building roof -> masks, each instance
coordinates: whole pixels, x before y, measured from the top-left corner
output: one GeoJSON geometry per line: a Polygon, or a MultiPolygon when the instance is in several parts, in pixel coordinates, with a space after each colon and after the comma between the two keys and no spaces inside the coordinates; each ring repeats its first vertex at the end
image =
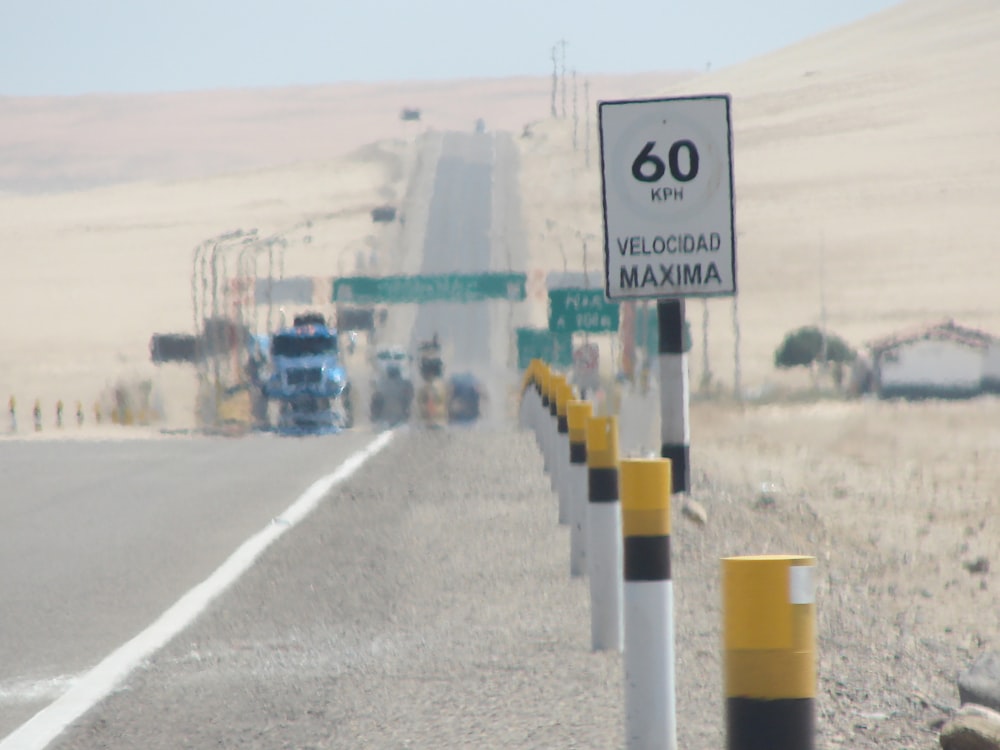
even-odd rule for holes
{"type": "Polygon", "coordinates": [[[1000,340],[996,337],[979,330],[957,325],[951,318],[940,322],[919,328],[897,333],[866,343],[867,348],[876,356],[904,345],[920,341],[932,340],[939,341],[951,341],[972,348],[985,349],[1000,340]]]}

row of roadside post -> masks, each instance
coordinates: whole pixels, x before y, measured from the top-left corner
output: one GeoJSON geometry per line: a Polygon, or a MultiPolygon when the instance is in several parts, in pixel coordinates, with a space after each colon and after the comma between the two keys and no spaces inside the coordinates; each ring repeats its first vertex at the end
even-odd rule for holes
{"type": "MultiPolygon", "coordinates": [[[[19,432],[18,407],[16,396],[10,395],[8,402],[8,430],[11,434],[19,432]]],[[[43,412],[41,399],[35,399],[31,413],[34,432],[41,432],[43,428],[43,412]]],[[[56,401],[53,411],[54,415],[53,426],[60,429],[64,426],[64,414],[65,408],[64,403],[61,399],[56,401]]],[[[84,413],[82,403],[78,400],[75,405],[74,417],[78,426],[82,426],[84,421],[84,413]]],[[[100,422],[100,407],[95,402],[95,420],[100,422]]]]}
{"type": "MultiPolygon", "coordinates": [[[[592,403],[579,397],[566,377],[539,360],[532,360],[524,376],[519,416],[521,427],[533,431],[558,502],[558,522],[570,528],[569,576],[586,576],[589,582],[592,649],[623,651],[626,749],[631,750],[673,750],[677,749],[673,596],[671,572],[671,460],[666,458],[619,458],[617,416],[594,415],[592,403]]],[[[813,590],[814,557],[798,555],[768,555],[722,558],[724,676],[727,750],[813,750],[815,733],[815,606],[813,590]]]]}

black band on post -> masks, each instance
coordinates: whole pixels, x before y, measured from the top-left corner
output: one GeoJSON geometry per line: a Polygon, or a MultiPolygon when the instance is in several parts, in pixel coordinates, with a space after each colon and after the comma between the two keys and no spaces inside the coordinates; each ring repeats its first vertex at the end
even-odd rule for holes
{"type": "Polygon", "coordinates": [[[588,478],[590,502],[618,502],[620,498],[618,468],[590,468],[588,478]]]}
{"type": "Polygon", "coordinates": [[[671,460],[671,493],[683,493],[689,491],[691,482],[690,477],[690,449],[688,445],[662,444],[661,449],[661,457],[671,460]]]}
{"type": "Polygon", "coordinates": [[[813,750],[815,734],[815,710],[813,698],[763,699],[743,697],[727,697],[726,702],[727,750],[813,750]]]}
{"type": "Polygon", "coordinates": [[[671,579],[670,562],[670,535],[659,535],[657,536],[626,536],[623,541],[624,565],[624,581],[654,581],[671,579]]]}
{"type": "Polygon", "coordinates": [[[658,354],[683,354],[684,308],[683,299],[662,299],[657,302],[658,328],[658,354]]]}

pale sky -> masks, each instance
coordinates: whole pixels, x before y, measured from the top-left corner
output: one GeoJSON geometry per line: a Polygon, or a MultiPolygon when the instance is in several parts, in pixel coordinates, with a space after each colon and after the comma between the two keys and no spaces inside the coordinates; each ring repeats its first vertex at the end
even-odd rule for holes
{"type": "Polygon", "coordinates": [[[129,93],[321,84],[348,81],[403,81],[552,74],[552,44],[566,39],[566,70],[589,74],[717,69],[750,59],[899,4],[898,0],[516,0],[195,0],[0,0],[0,95],[70,95],[98,92],[129,93]]]}

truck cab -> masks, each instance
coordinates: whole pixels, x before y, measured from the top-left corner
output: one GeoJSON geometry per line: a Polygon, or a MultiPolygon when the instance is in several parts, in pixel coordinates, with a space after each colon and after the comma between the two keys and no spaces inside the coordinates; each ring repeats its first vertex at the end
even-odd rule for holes
{"type": "Polygon", "coordinates": [[[320,315],[298,316],[291,327],[279,331],[270,338],[270,372],[263,384],[264,397],[278,406],[278,430],[315,431],[326,431],[353,425],[353,411],[350,401],[350,384],[347,373],[341,362],[336,330],[328,326],[320,315]]]}

